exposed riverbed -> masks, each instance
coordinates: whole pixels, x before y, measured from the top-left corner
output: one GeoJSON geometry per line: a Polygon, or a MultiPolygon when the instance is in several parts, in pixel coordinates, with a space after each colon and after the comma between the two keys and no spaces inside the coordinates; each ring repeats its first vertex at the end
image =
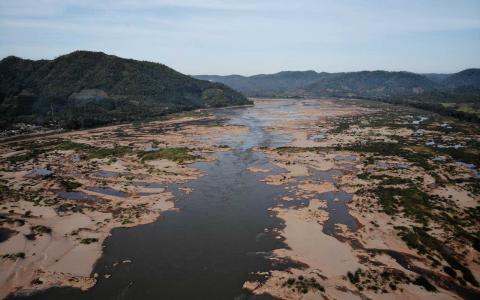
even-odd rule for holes
{"type": "MultiPolygon", "coordinates": [[[[282,270],[296,264],[288,261],[273,262],[269,258],[273,250],[287,247],[275,233],[285,225],[270,209],[278,203],[286,192],[283,186],[268,185],[261,181],[266,176],[279,173],[282,169],[272,165],[264,155],[255,151],[255,147],[277,147],[286,145],[292,138],[287,134],[272,134],[264,129],[278,119],[278,114],[286,114],[293,120],[296,106],[293,102],[284,101],[281,105],[261,104],[254,107],[229,109],[221,109],[213,113],[230,124],[248,126],[248,133],[239,136],[222,138],[220,143],[232,147],[230,152],[215,153],[216,161],[195,163],[190,166],[200,170],[206,174],[181,186],[191,188],[193,193],[185,194],[174,185],[167,186],[175,195],[175,205],[180,211],[166,213],[155,223],[124,229],[115,229],[105,243],[104,253],[95,268],[94,273],[98,274],[99,280],[96,286],[85,292],[68,288],[54,288],[29,297],[30,299],[235,299],[252,295],[242,287],[245,281],[257,278],[252,273],[282,270]],[[253,173],[246,170],[252,167],[268,169],[269,173],[253,173]]],[[[339,205],[327,194],[325,199],[336,212],[329,221],[328,232],[332,232],[336,217],[343,222],[348,214],[345,204],[339,205]]],[[[95,192],[125,197],[124,193],[118,195],[110,190],[96,188],[95,192]]],[[[341,193],[337,201],[348,200],[341,193]]],[[[265,295],[261,298],[271,298],[265,295]]]]}
{"type": "MultiPolygon", "coordinates": [[[[16,295],[15,299],[282,299],[320,299],[326,295],[332,299],[377,299],[377,292],[357,290],[345,275],[362,268],[375,275],[385,270],[400,269],[413,279],[418,274],[428,274],[419,268],[412,269],[399,266],[394,258],[387,255],[367,256],[377,248],[393,249],[400,246],[396,255],[401,258],[418,259],[389,227],[407,224],[400,218],[394,222],[380,214],[367,216],[352,204],[357,190],[368,185],[356,178],[363,168],[364,158],[352,151],[334,150],[337,143],[353,143],[361,134],[335,132],[335,118],[372,114],[375,110],[338,101],[324,100],[257,100],[255,106],[212,110],[210,119],[195,119],[180,123],[153,125],[125,130],[123,144],[136,143],[142,135],[141,153],[155,153],[164,148],[164,133],[169,132],[170,147],[187,146],[197,159],[193,162],[177,163],[165,160],[142,163],[142,172],[135,172],[138,165],[109,161],[97,167],[91,174],[93,179],[79,189],[55,191],[59,198],[93,205],[97,201],[126,203],[146,198],[154,208],[157,195],[164,195],[160,205],[160,217],[130,226],[112,226],[111,235],[104,240],[102,253],[92,269],[97,284],[90,288],[53,287],[27,296],[16,295]],[[152,176],[156,168],[161,170],[161,176],[152,176]],[[195,126],[204,126],[197,133],[195,126]]],[[[434,299],[430,293],[404,279],[402,291],[392,289],[388,299],[434,299]]],[[[438,299],[458,299],[451,293],[442,293],[438,299]]],[[[140,215],[144,207],[136,208],[135,212],[140,215]]],[[[476,295],[474,289],[463,294],[476,295]]],[[[1,234],[6,240],[10,234],[6,232],[1,234]]],[[[130,219],[121,219],[126,225],[130,219]]]]}

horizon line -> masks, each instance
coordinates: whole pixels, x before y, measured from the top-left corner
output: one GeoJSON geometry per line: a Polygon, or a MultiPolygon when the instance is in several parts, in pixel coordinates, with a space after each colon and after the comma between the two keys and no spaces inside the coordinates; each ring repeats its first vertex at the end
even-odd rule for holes
{"type": "Polygon", "coordinates": [[[480,66],[474,66],[461,69],[457,71],[449,72],[415,72],[402,69],[384,69],[378,68],[353,70],[347,71],[319,71],[312,69],[284,69],[277,71],[248,74],[234,73],[236,72],[228,73],[209,73],[189,74],[185,72],[179,71],[179,69],[171,65],[158,61],[139,58],[125,57],[115,54],[110,54],[103,51],[87,50],[82,50],[78,49],[64,54],[57,55],[52,58],[27,58],[18,56],[14,54],[7,55],[0,59],[2,61],[9,57],[16,57],[25,60],[39,61],[40,60],[54,60],[60,57],[77,52],[81,52],[102,53],[109,56],[114,56],[123,59],[127,59],[155,63],[164,65],[182,74],[190,76],[220,76],[224,77],[229,76],[234,76],[249,77],[265,75],[273,75],[285,72],[314,72],[318,74],[325,73],[334,74],[347,73],[370,72],[382,71],[387,72],[403,72],[421,75],[428,75],[432,74],[439,75],[450,75],[471,69],[480,69],[480,66]]]}

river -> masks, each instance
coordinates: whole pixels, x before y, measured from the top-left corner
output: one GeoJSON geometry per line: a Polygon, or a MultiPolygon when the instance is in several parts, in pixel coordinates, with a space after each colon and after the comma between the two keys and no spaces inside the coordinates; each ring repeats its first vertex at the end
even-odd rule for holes
{"type": "MultiPolygon", "coordinates": [[[[271,299],[271,296],[254,296],[242,287],[244,282],[255,277],[254,273],[291,267],[292,263],[288,261],[273,261],[268,258],[273,250],[288,246],[271,231],[284,228],[283,222],[268,209],[276,206],[286,191],[284,186],[267,185],[260,179],[283,170],[272,165],[262,153],[253,149],[259,146],[279,147],[291,141],[289,136],[269,133],[266,129],[272,118],[280,116],[295,117],[295,101],[284,101],[277,104],[259,104],[253,107],[218,109],[213,112],[226,123],[248,126],[249,132],[241,136],[225,137],[222,143],[230,146],[232,151],[215,153],[216,161],[193,163],[193,167],[203,171],[206,175],[181,185],[193,189],[192,193],[186,194],[172,184],[166,187],[175,194],[175,205],[179,210],[164,213],[156,222],[132,228],[116,228],[104,244],[104,253],[95,266],[94,273],[98,273],[98,284],[86,292],[70,288],[53,288],[28,297],[28,299],[226,299],[271,299]],[[251,173],[247,169],[254,166],[270,169],[270,173],[251,173]]],[[[333,203],[332,195],[327,195],[329,204],[339,210],[340,206],[333,203]]],[[[330,219],[327,233],[332,233],[333,224],[330,219]]],[[[350,226],[351,220],[344,221],[350,226]]]]}

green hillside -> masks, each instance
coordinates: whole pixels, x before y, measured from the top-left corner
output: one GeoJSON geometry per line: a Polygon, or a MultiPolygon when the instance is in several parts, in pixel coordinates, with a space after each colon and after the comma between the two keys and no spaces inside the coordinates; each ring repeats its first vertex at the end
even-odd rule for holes
{"type": "Polygon", "coordinates": [[[251,103],[243,95],[222,84],[199,80],[182,74],[162,64],[121,58],[99,52],[78,51],[50,60],[32,61],[10,56],[0,61],[0,111],[1,117],[0,126],[4,127],[13,122],[22,122],[54,125],[69,128],[91,127],[114,122],[140,120],[170,113],[198,108],[248,104],[251,103]]]}

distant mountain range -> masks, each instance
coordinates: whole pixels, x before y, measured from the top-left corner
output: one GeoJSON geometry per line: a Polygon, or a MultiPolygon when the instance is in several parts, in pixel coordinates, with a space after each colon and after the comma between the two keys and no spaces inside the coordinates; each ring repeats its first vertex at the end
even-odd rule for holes
{"type": "Polygon", "coordinates": [[[162,64],[121,58],[99,52],[77,51],[51,60],[43,60],[33,61],[11,56],[0,61],[0,127],[5,127],[14,122],[53,124],[69,128],[89,127],[121,121],[133,121],[180,111],[208,107],[249,104],[251,102],[238,92],[220,83],[214,83],[197,79],[180,73],[162,64]]]}
{"type": "Polygon", "coordinates": [[[414,96],[425,92],[438,91],[450,91],[460,88],[468,87],[478,89],[480,88],[480,69],[468,69],[454,74],[418,74],[407,72],[370,71],[335,73],[308,71],[290,71],[267,75],[244,76],[236,75],[223,76],[209,75],[199,75],[194,77],[200,79],[223,83],[249,96],[268,97],[318,97],[327,96],[350,97],[385,98],[404,96],[414,96]]]}

